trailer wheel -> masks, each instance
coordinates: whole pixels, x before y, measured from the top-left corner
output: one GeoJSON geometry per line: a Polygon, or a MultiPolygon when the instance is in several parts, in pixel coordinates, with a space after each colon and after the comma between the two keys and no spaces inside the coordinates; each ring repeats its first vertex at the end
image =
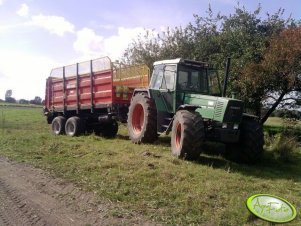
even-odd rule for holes
{"type": "Polygon", "coordinates": [[[227,144],[226,147],[226,157],[230,159],[238,162],[249,163],[249,164],[254,163],[260,158],[263,152],[264,138],[262,125],[258,122],[252,119],[243,119],[242,124],[241,122],[240,141],[236,144],[227,144]]]}
{"type": "Polygon", "coordinates": [[[157,114],[155,104],[151,98],[144,94],[139,93],[134,96],[132,100],[129,108],[127,126],[130,139],[135,143],[151,143],[155,141],[158,137],[157,130],[157,114]]]}
{"type": "Polygon", "coordinates": [[[61,116],[59,116],[55,117],[52,121],[52,124],[51,129],[52,127],[52,132],[56,135],[64,134],[65,132],[65,125],[66,121],[65,117],[61,116]]]}
{"type": "Polygon", "coordinates": [[[81,133],[83,132],[83,128],[82,123],[80,118],[76,116],[73,116],[68,119],[65,125],[65,131],[68,136],[77,136],[81,133]]]}
{"type": "Polygon", "coordinates": [[[104,126],[104,129],[102,133],[104,137],[111,138],[115,137],[118,131],[118,124],[116,120],[113,120],[111,123],[104,126]]]}
{"type": "Polygon", "coordinates": [[[176,113],[174,119],[172,128],[171,141],[171,150],[173,155],[177,157],[182,159],[193,160],[198,158],[200,154],[201,150],[201,146],[203,142],[205,137],[205,133],[203,121],[202,117],[198,113],[185,110],[181,110],[176,113]]]}

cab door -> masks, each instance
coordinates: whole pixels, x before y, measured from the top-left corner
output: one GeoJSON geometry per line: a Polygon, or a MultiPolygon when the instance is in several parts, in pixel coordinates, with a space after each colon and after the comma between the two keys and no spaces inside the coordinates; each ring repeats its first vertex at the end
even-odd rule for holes
{"type": "Polygon", "coordinates": [[[161,133],[165,131],[169,124],[172,118],[174,112],[175,102],[175,89],[176,65],[158,65],[154,70],[150,90],[151,96],[154,100],[156,104],[157,112],[157,130],[161,133]]]}

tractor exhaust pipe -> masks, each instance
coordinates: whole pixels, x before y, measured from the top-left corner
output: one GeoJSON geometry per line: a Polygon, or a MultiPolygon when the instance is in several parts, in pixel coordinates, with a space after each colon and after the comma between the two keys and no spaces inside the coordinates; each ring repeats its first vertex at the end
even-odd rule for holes
{"type": "Polygon", "coordinates": [[[225,71],[225,75],[224,80],[223,90],[222,97],[225,97],[226,95],[227,86],[229,74],[231,59],[232,58],[228,57],[227,60],[225,71]]]}

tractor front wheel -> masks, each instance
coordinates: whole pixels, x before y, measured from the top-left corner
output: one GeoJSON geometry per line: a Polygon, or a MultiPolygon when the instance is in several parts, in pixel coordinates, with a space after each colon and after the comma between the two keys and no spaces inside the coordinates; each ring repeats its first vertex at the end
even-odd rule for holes
{"type": "Polygon", "coordinates": [[[226,157],[227,157],[232,160],[239,162],[248,163],[255,163],[261,156],[263,152],[264,138],[262,125],[258,122],[255,120],[246,118],[242,120],[240,131],[240,141],[236,144],[227,144],[226,147],[226,157]]]}
{"type": "Polygon", "coordinates": [[[205,136],[204,126],[202,117],[198,113],[185,110],[181,110],[176,113],[173,123],[171,138],[171,149],[173,155],[179,158],[191,160],[197,159],[199,157],[201,150],[201,146],[204,140],[205,136]]]}
{"type": "Polygon", "coordinates": [[[139,93],[134,96],[132,100],[129,108],[127,126],[130,139],[135,143],[151,143],[155,141],[158,137],[157,132],[157,121],[155,104],[151,98],[146,95],[142,93],[139,93]]]}

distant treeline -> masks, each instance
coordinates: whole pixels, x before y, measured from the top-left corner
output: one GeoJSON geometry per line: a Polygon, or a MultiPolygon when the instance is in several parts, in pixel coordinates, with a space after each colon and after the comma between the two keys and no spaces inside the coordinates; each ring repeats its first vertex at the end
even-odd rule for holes
{"type": "Polygon", "coordinates": [[[30,100],[23,99],[17,100],[15,98],[11,97],[6,97],[5,100],[0,99],[0,103],[8,103],[13,104],[13,103],[25,105],[30,104],[39,105],[43,105],[44,103],[44,99],[43,101],[40,97],[36,96],[34,99],[30,100]]]}

